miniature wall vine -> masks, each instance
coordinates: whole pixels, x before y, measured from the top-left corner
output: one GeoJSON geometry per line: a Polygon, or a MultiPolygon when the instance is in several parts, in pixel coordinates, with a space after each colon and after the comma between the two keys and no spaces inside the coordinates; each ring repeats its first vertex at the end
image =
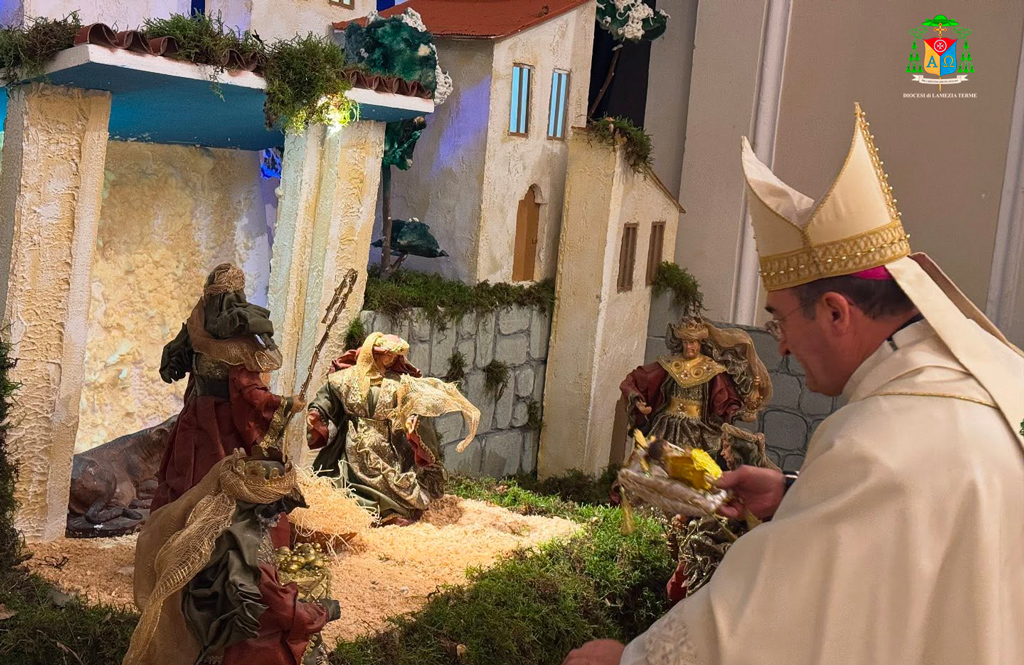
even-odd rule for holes
{"type": "Polygon", "coordinates": [[[703,302],[703,295],[698,281],[685,269],[672,262],[665,261],[660,264],[656,273],[652,286],[652,295],[656,297],[667,292],[672,294],[672,304],[676,307],[681,307],[685,313],[699,313],[704,309],[703,302]]]}
{"type": "Polygon", "coordinates": [[[613,147],[622,143],[625,157],[632,170],[637,174],[642,174],[651,169],[653,165],[651,137],[642,128],[637,126],[627,118],[621,117],[607,117],[587,122],[586,131],[591,138],[613,147]]]}

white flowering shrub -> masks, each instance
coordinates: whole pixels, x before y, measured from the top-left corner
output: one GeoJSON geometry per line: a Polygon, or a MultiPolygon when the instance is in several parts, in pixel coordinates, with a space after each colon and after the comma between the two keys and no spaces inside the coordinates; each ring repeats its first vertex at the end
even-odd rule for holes
{"type": "Polygon", "coordinates": [[[650,41],[659,37],[665,32],[669,15],[660,9],[654,10],[642,0],[597,0],[597,23],[618,41],[623,42],[627,41],[634,42],[650,41]]]}

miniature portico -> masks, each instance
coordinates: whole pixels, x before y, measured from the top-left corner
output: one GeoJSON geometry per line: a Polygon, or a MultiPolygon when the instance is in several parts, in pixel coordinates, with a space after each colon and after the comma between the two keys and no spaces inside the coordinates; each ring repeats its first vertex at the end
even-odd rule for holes
{"type": "MultiPolygon", "coordinates": [[[[345,268],[358,267],[361,275],[347,309],[353,313],[359,310],[379,180],[385,122],[431,113],[432,100],[357,87],[348,96],[360,105],[359,120],[343,127],[315,126],[288,136],[264,126],[264,78],[247,70],[219,72],[149,53],[85,43],[62,52],[47,66],[45,81],[7,87],[1,98],[6,116],[0,183],[0,260],[8,279],[0,283],[0,301],[17,365],[10,377],[22,385],[10,419],[9,444],[19,468],[17,526],[29,540],[47,540],[63,535],[83,384],[97,233],[103,203],[109,139],[249,151],[284,145],[284,162],[270,263],[269,303],[286,363],[274,380],[276,391],[289,392],[305,378],[314,341],[322,331],[321,316],[345,268]]],[[[184,285],[166,283],[162,286],[184,300],[195,297],[184,285]]]]}

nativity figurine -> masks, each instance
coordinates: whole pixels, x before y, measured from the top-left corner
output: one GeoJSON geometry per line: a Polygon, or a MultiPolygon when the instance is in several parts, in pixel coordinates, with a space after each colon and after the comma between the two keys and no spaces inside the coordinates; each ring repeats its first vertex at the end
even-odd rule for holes
{"type": "Polygon", "coordinates": [[[73,458],[66,533],[67,537],[107,537],[120,536],[134,532],[149,513],[154,493],[158,485],[157,477],[169,435],[179,417],[175,415],[158,425],[120,437],[84,452],[76,454],[73,458]]]}
{"type": "Polygon", "coordinates": [[[707,583],[725,553],[738,537],[757,524],[751,515],[746,522],[730,522],[714,512],[731,497],[715,488],[712,481],[721,473],[719,466],[732,470],[742,465],[777,468],[767,455],[764,435],[747,431],[733,423],[754,421],[772,396],[772,384],[766,368],[757,355],[750,335],[739,329],[721,329],[697,316],[687,316],[678,324],[669,326],[666,343],[671,353],[631,372],[619,387],[627,403],[629,428],[635,432],[638,443],[629,462],[618,478],[625,491],[623,506],[628,510],[630,496],[663,508],[672,516],[670,540],[678,560],[677,570],[666,587],[672,603],[688,596],[707,583]],[[684,472],[692,466],[715,470],[698,483],[684,472]],[[681,465],[688,460],[698,460],[698,464],[681,465]]]}
{"type": "Polygon", "coordinates": [[[666,341],[670,353],[630,373],[619,386],[626,403],[629,430],[638,429],[646,436],[664,440],[681,448],[697,447],[716,457],[720,455],[723,424],[733,424],[736,420],[751,421],[771,397],[771,382],[766,368],[758,357],[750,336],[741,329],[720,329],[697,316],[688,316],[678,324],[669,326],[666,341]]]}
{"type": "Polygon", "coordinates": [[[333,363],[327,382],[310,402],[307,416],[309,448],[319,451],[313,466],[316,472],[336,476],[355,493],[362,505],[378,515],[380,524],[407,524],[419,518],[432,502],[443,495],[446,476],[442,463],[440,446],[432,418],[451,412],[461,412],[469,432],[457,449],[461,452],[474,438],[481,412],[453,385],[434,378],[425,378],[407,359],[409,344],[399,337],[375,332],[368,336],[360,348],[348,351],[333,363]]]}
{"type": "Polygon", "coordinates": [[[301,411],[305,405],[300,398],[274,395],[267,386],[270,372],[281,368],[282,356],[273,338],[273,329],[269,310],[246,301],[244,273],[234,265],[225,263],[217,266],[207,278],[203,293],[176,338],[165,346],[160,369],[160,377],[168,384],[189,376],[182,409],[168,440],[158,474],[158,486],[151,505],[153,511],[179,498],[200,481],[213,466],[237,449],[248,455],[256,445],[271,446],[276,444],[291,414],[301,411]]]}
{"type": "MultiPolygon", "coordinates": [[[[281,558],[273,545],[271,533],[280,516],[305,505],[293,465],[283,459],[280,450],[257,447],[254,455],[245,456],[240,448],[214,465],[208,474],[185,494],[154,513],[143,528],[137,541],[134,584],[136,603],[142,613],[122,665],[320,665],[328,661],[319,634],[326,623],[340,617],[339,603],[321,594],[314,598],[305,597],[299,585],[285,582],[299,570],[278,571],[281,558]]],[[[329,570],[313,556],[311,560],[322,576],[329,570]]],[[[329,578],[318,587],[329,590],[329,578]]]]}

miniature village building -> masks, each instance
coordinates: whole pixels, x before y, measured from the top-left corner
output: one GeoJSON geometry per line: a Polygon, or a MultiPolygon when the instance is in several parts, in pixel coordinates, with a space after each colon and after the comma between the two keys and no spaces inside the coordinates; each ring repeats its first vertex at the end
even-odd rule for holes
{"type": "MultiPolygon", "coordinates": [[[[413,169],[395,175],[392,198],[394,218],[417,217],[427,223],[449,258],[424,260],[410,259],[405,265],[415,270],[434,271],[467,282],[524,282],[555,276],[567,169],[569,127],[585,124],[596,6],[593,0],[500,0],[481,3],[470,0],[411,0],[381,13],[385,17],[414,9],[435,37],[439,59],[457,85],[446,103],[438,108],[417,145],[413,169]]],[[[342,31],[348,23],[340,22],[334,28],[342,31]]]]}

